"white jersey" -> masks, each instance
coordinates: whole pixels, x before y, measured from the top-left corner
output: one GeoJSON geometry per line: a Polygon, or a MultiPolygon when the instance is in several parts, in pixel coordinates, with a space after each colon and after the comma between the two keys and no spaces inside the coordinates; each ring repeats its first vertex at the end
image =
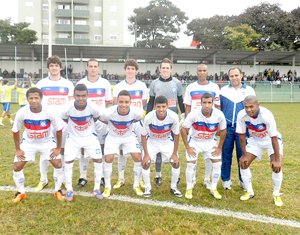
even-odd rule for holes
{"type": "Polygon", "coordinates": [[[179,120],[178,116],[175,112],[171,110],[167,110],[166,116],[163,120],[159,120],[157,117],[157,111],[153,110],[146,115],[144,121],[144,126],[142,135],[145,136],[149,135],[150,138],[155,140],[168,139],[171,135],[171,131],[173,131],[174,135],[179,135],[179,120]]]}
{"type": "Polygon", "coordinates": [[[248,128],[249,135],[255,139],[259,141],[270,141],[270,138],[279,136],[279,132],[277,131],[275,119],[273,115],[269,110],[265,108],[260,106],[257,118],[252,118],[248,116],[245,110],[246,109],[241,110],[238,114],[237,118],[237,122],[236,133],[241,134],[245,134],[246,132],[246,128],[248,128]]]}
{"type": "Polygon", "coordinates": [[[97,77],[99,78],[94,82],[89,81],[89,78],[87,77],[82,79],[76,84],[80,84],[81,83],[86,85],[88,89],[88,100],[89,100],[97,105],[102,108],[105,108],[106,106],[105,102],[108,101],[112,101],[111,85],[110,84],[108,80],[101,77],[97,77]]]}
{"type": "Polygon", "coordinates": [[[41,80],[37,83],[36,87],[41,89],[43,93],[43,97],[42,104],[45,104],[50,106],[55,107],[61,106],[67,104],[69,101],[69,97],[72,97],[73,95],[74,90],[74,86],[72,82],[66,79],[61,77],[59,80],[55,81],[52,80],[48,77],[41,80]]]}
{"type": "Polygon", "coordinates": [[[141,120],[143,115],[143,110],[135,107],[130,107],[129,111],[127,115],[120,115],[118,112],[118,105],[113,105],[115,106],[110,107],[105,110],[104,115],[101,116],[100,119],[102,121],[108,122],[108,131],[110,135],[120,137],[127,137],[133,134],[136,135],[133,131],[133,124],[135,120],[141,120]]]}
{"type": "Polygon", "coordinates": [[[119,92],[123,90],[127,90],[130,93],[131,97],[131,106],[134,106],[140,109],[143,109],[143,100],[147,100],[148,98],[148,90],[145,84],[146,83],[140,82],[142,81],[137,80],[132,84],[128,84],[126,80],[126,79],[121,82],[117,84],[114,88],[113,95],[113,97],[118,97],[119,92]]]}
{"type": "Polygon", "coordinates": [[[203,115],[202,111],[202,107],[199,107],[191,111],[185,119],[184,124],[183,122],[183,127],[187,128],[191,128],[189,134],[189,136],[196,140],[210,140],[214,138],[219,126],[220,126],[220,130],[222,130],[226,129],[226,120],[224,114],[219,110],[215,108],[212,109],[211,116],[207,118],[203,115]]]}
{"type": "Polygon", "coordinates": [[[201,106],[201,98],[204,93],[208,93],[212,94],[214,101],[214,105],[219,106],[220,106],[219,91],[219,86],[216,84],[210,81],[205,85],[200,85],[198,80],[188,86],[185,93],[184,100],[184,104],[191,106],[191,110],[201,106]]]}
{"type": "Polygon", "coordinates": [[[72,100],[68,105],[64,106],[61,116],[62,119],[67,119],[68,121],[68,127],[69,135],[73,137],[88,137],[93,134],[96,136],[98,135],[95,132],[95,125],[94,118],[98,119],[101,114],[102,114],[100,108],[95,104],[89,101],[87,101],[86,107],[82,110],[78,110],[75,106],[75,99],[74,101],[72,100]]]}
{"type": "Polygon", "coordinates": [[[52,140],[53,135],[50,129],[51,124],[56,131],[62,131],[63,127],[62,120],[58,118],[58,117],[55,113],[51,112],[48,107],[42,106],[41,112],[37,113],[32,112],[29,104],[19,110],[16,115],[15,121],[11,132],[18,133],[24,124],[25,130],[23,133],[23,138],[29,143],[38,144],[42,144],[48,142],[52,140]]]}

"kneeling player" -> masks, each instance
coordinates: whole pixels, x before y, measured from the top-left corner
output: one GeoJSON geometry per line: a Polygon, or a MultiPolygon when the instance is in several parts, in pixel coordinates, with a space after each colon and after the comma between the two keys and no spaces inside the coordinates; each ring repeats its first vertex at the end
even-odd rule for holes
{"type": "Polygon", "coordinates": [[[154,110],[149,113],[145,116],[144,123],[144,132],[142,135],[142,141],[145,154],[143,160],[143,167],[142,172],[145,184],[145,188],[144,197],[151,197],[150,168],[151,162],[155,163],[157,154],[161,153],[162,158],[162,162],[171,162],[172,166],[171,191],[174,195],[178,197],[182,197],[182,193],[177,189],[177,183],[180,173],[180,163],[178,155],[179,135],[179,122],[178,115],[174,112],[172,110],[168,110],[168,100],[163,96],[159,96],[155,98],[154,105],[154,110]],[[172,130],[174,134],[174,141],[171,135],[172,130]]]}
{"type": "Polygon", "coordinates": [[[100,120],[108,125],[108,132],[105,141],[105,158],[104,167],[105,189],[103,193],[104,197],[109,197],[111,190],[111,183],[112,165],[114,160],[115,154],[119,154],[120,147],[122,148],[124,156],[125,154],[130,153],[134,161],[134,181],[133,188],[137,195],[144,195],[140,188],[139,183],[142,170],[142,163],[141,152],[137,137],[133,129],[133,123],[141,120],[143,115],[143,110],[132,106],[130,108],[131,102],[131,96],[129,92],[123,89],[118,95],[117,102],[118,100],[118,105],[115,105],[106,109],[104,115],[100,117],[100,120]]]}
{"type": "Polygon", "coordinates": [[[103,171],[102,166],[102,157],[100,145],[95,130],[95,124],[94,119],[97,120],[100,116],[100,108],[95,104],[87,100],[88,96],[88,88],[83,84],[77,84],[74,89],[74,95],[75,101],[71,101],[64,109],[62,113],[62,119],[68,123],[69,131],[65,146],[65,175],[67,190],[66,200],[73,201],[73,192],[72,181],[74,160],[80,153],[81,149],[84,149],[84,158],[92,158],[94,163],[94,175],[95,179],[94,188],[94,194],[97,199],[103,199],[103,196],[100,190],[100,183],[103,171]]]}
{"type": "Polygon", "coordinates": [[[282,166],[283,144],[281,138],[281,134],[277,131],[276,124],[273,114],[268,109],[259,106],[258,99],[254,96],[247,96],[244,101],[245,109],[240,111],[237,117],[237,124],[236,133],[240,134],[240,142],[243,153],[242,157],[240,158],[241,176],[247,191],[244,195],[240,197],[240,200],[248,200],[254,197],[254,193],[252,185],[252,175],[249,167],[254,159],[261,160],[264,150],[266,148],[271,162],[272,171],[272,177],[274,185],[273,197],[276,206],[282,206],[283,204],[280,196],[280,192],[283,176],[281,168],[282,166]],[[247,126],[250,136],[247,141],[247,146],[245,138],[246,128],[247,126]]]}
{"type": "Polygon", "coordinates": [[[222,197],[217,190],[217,184],[219,180],[221,171],[221,152],[226,136],[226,121],[224,115],[220,110],[213,108],[213,96],[209,93],[205,93],[201,98],[201,106],[189,113],[184,122],[181,131],[182,136],[186,149],[186,155],[187,163],[186,174],[187,188],[185,198],[192,199],[192,189],[195,183],[193,180],[194,169],[197,161],[199,152],[203,152],[204,160],[210,159],[212,162],[212,180],[210,192],[216,199],[221,199],[222,197]],[[216,133],[218,129],[218,125],[220,130],[220,140],[219,145],[216,137],[216,133]],[[190,127],[191,129],[189,134],[190,127]]]}
{"type": "Polygon", "coordinates": [[[17,187],[18,191],[13,200],[13,202],[20,202],[26,195],[24,185],[24,175],[23,168],[27,162],[34,162],[36,153],[40,151],[42,161],[50,161],[54,167],[55,195],[59,200],[63,200],[64,198],[60,189],[63,178],[63,171],[60,156],[62,137],[62,121],[55,115],[47,109],[47,107],[41,105],[43,94],[41,90],[37,88],[31,88],[27,91],[26,95],[29,105],[19,110],[17,113],[13,128],[13,133],[16,151],[16,155],[14,161],[14,175],[13,177],[17,187]],[[54,127],[57,133],[57,144],[53,141],[53,136],[50,130],[51,125],[54,127]],[[25,128],[21,145],[20,140],[19,132],[24,124],[25,128]]]}

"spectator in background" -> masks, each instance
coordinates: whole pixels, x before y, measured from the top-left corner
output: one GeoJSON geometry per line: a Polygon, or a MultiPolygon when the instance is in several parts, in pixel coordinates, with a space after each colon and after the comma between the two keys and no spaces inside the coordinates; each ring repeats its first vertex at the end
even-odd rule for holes
{"type": "Polygon", "coordinates": [[[7,73],[9,72],[5,69],[2,74],[3,74],[3,77],[6,78],[7,78],[9,73],[7,73]]]}
{"type": "Polygon", "coordinates": [[[12,78],[15,78],[16,73],[14,72],[16,71],[12,70],[11,75],[12,78]]]}

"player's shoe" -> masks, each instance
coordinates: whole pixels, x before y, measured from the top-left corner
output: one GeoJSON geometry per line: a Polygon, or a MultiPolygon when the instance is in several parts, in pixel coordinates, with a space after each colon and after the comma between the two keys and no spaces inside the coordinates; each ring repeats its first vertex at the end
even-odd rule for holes
{"type": "Polygon", "coordinates": [[[244,190],[242,191],[247,191],[247,189],[245,187],[244,183],[241,181],[239,181],[238,186],[242,188],[244,190]]]}
{"type": "Polygon", "coordinates": [[[254,193],[252,192],[246,192],[242,197],[241,195],[240,200],[245,201],[250,199],[254,197],[254,193]]]}
{"type": "Polygon", "coordinates": [[[0,119],[0,126],[4,126],[3,121],[2,123],[2,119],[0,119]]]}
{"type": "Polygon", "coordinates": [[[40,181],[34,190],[36,192],[42,191],[48,184],[48,181],[40,181]]]}
{"type": "Polygon", "coordinates": [[[84,187],[87,183],[88,181],[86,179],[82,178],[81,177],[78,181],[78,183],[76,187],[80,188],[84,187]]]}
{"type": "Polygon", "coordinates": [[[58,200],[64,200],[65,199],[65,195],[64,197],[61,190],[59,190],[54,193],[54,194],[58,200]]]}
{"type": "Polygon", "coordinates": [[[152,192],[151,188],[149,187],[150,188],[146,188],[144,194],[143,192],[144,197],[150,197],[152,192]]]}
{"type": "Polygon", "coordinates": [[[186,190],[185,198],[186,197],[188,199],[192,199],[193,195],[192,194],[192,189],[188,189],[190,190],[186,190]]]}
{"type": "Polygon", "coordinates": [[[26,197],[26,194],[24,193],[17,192],[15,195],[14,199],[12,199],[12,202],[17,203],[15,202],[20,202],[22,199],[26,197]]]}
{"type": "Polygon", "coordinates": [[[72,190],[68,190],[66,194],[65,199],[68,201],[73,201],[73,191],[72,190]]]}
{"type": "Polygon", "coordinates": [[[10,120],[10,124],[14,124],[14,121],[12,120],[10,120]]]}
{"type": "Polygon", "coordinates": [[[204,186],[208,189],[210,190],[211,188],[211,182],[209,178],[205,178],[204,181],[204,186]]]}
{"type": "Polygon", "coordinates": [[[170,190],[172,194],[173,194],[178,197],[182,197],[183,194],[176,188],[171,188],[171,190],[170,190]]]}
{"type": "Polygon", "coordinates": [[[142,190],[141,190],[140,186],[137,186],[133,188],[133,189],[138,196],[142,196],[143,194],[142,190]]]}
{"type": "Polygon", "coordinates": [[[162,184],[162,177],[155,177],[154,182],[155,180],[155,185],[157,186],[161,186],[162,184]]]}
{"type": "Polygon", "coordinates": [[[141,188],[145,188],[145,184],[143,180],[144,179],[140,179],[140,186],[141,188]]]}
{"type": "Polygon", "coordinates": [[[178,178],[177,185],[177,187],[180,187],[180,178],[178,178]]]}
{"type": "Polygon", "coordinates": [[[122,180],[118,180],[118,182],[112,187],[115,189],[120,188],[125,185],[125,182],[122,180]]]}
{"type": "Polygon", "coordinates": [[[103,195],[106,199],[107,198],[110,196],[111,192],[111,188],[105,188],[104,193],[103,191],[103,195]]]}
{"type": "Polygon", "coordinates": [[[96,189],[95,191],[94,189],[94,194],[97,199],[104,199],[104,197],[100,190],[101,189],[96,189]]]}
{"type": "Polygon", "coordinates": [[[275,205],[279,207],[281,207],[283,204],[282,200],[280,195],[273,195],[275,205]]]}
{"type": "Polygon", "coordinates": [[[214,198],[219,199],[223,198],[222,197],[218,191],[217,192],[217,188],[216,190],[211,190],[210,192],[213,197],[214,195],[214,198]]]}
{"type": "Polygon", "coordinates": [[[226,181],[222,181],[224,182],[222,184],[224,189],[226,190],[230,190],[232,186],[232,181],[230,180],[226,181]]]}
{"type": "Polygon", "coordinates": [[[105,188],[105,181],[103,177],[101,178],[100,187],[103,186],[101,187],[105,188]]]}

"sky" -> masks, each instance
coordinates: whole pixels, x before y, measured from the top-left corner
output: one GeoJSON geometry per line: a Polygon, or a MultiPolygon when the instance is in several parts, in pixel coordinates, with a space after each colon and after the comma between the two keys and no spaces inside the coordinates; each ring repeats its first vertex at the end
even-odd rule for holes
{"type": "MultiPolygon", "coordinates": [[[[281,9],[289,12],[296,8],[300,7],[300,3],[295,0],[271,0],[267,1],[261,0],[249,0],[251,1],[233,0],[222,1],[218,0],[216,1],[212,0],[210,1],[194,0],[171,0],[173,3],[175,5],[183,11],[189,19],[188,22],[196,18],[209,18],[215,15],[238,15],[248,8],[254,6],[258,5],[262,2],[268,2],[272,4],[280,4],[281,9]]],[[[133,14],[133,8],[144,7],[148,5],[150,1],[148,0],[124,0],[124,17],[126,21],[124,31],[124,45],[133,45],[134,41],[134,36],[130,34],[127,28],[128,23],[127,18],[133,14]]],[[[8,17],[12,18],[14,23],[18,23],[18,10],[17,6],[18,0],[11,0],[7,1],[3,0],[0,0],[0,19],[4,19],[8,17]]],[[[182,26],[182,33],[179,34],[180,39],[173,44],[179,48],[185,47],[189,47],[193,38],[185,36],[183,32],[186,28],[182,26]]]]}

